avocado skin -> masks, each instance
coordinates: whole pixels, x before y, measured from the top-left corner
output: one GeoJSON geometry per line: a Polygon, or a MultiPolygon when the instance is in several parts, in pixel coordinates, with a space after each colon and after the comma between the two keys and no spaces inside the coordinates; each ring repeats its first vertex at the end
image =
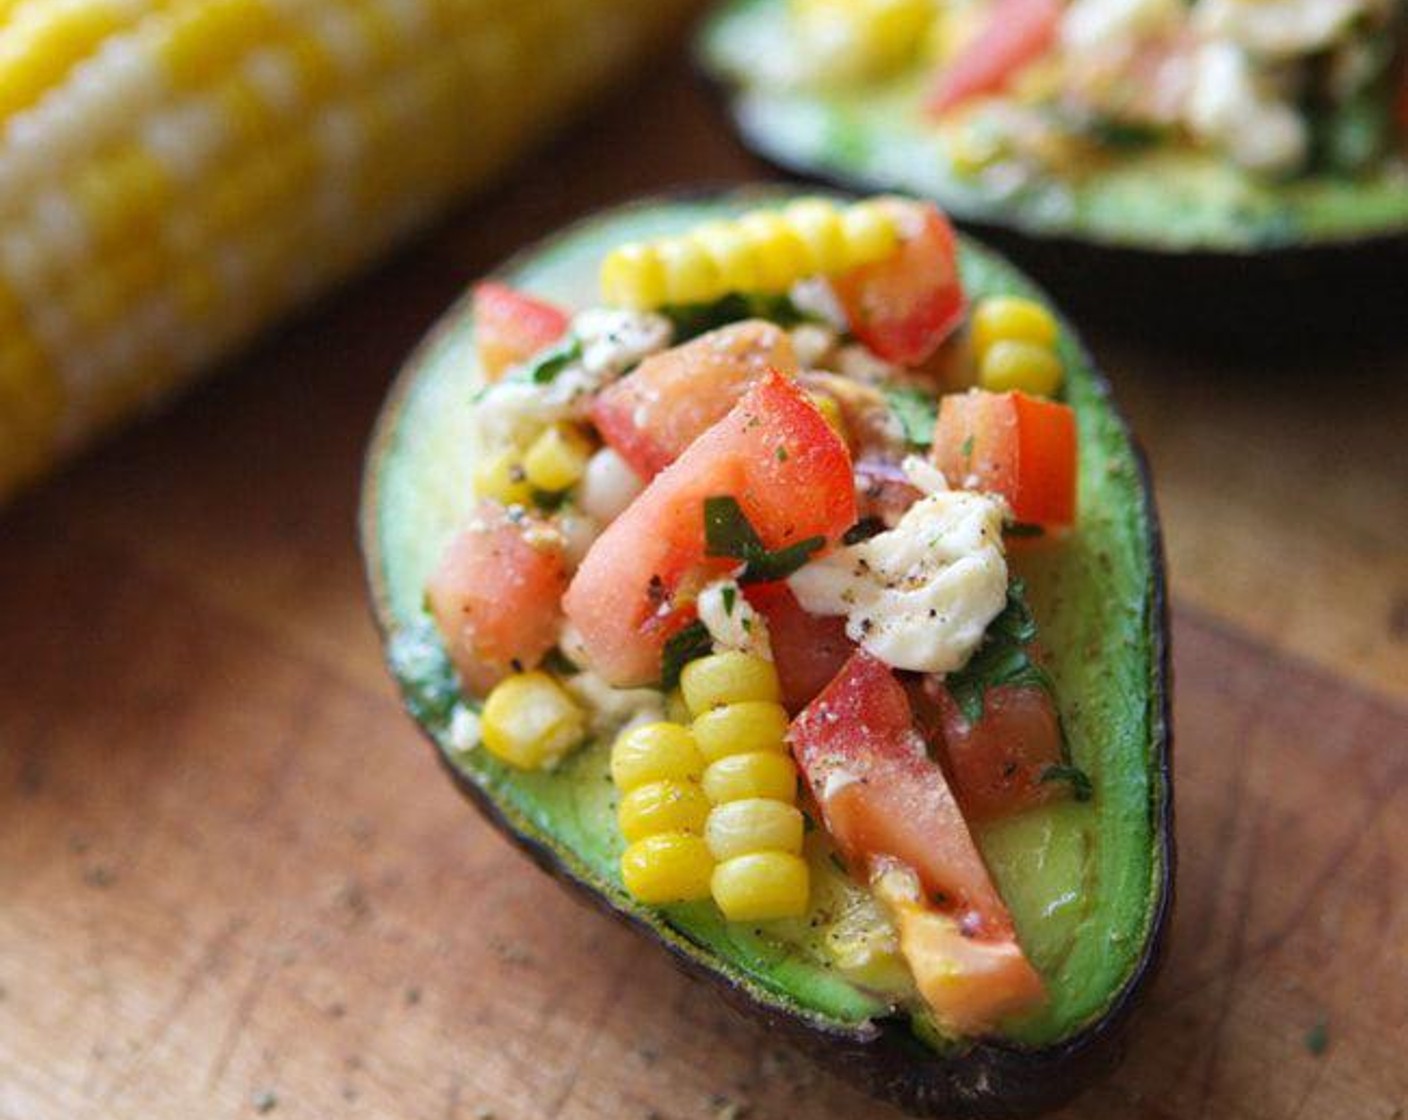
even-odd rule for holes
{"type": "MultiPolygon", "coordinates": [[[[406,680],[398,680],[407,708],[454,785],[488,822],[576,897],[624,924],[670,955],[677,967],[719,994],[727,1004],[808,1054],[820,1067],[915,1116],[978,1120],[1032,1117],[1059,1108],[1120,1063],[1127,1024],[1161,964],[1173,904],[1176,855],[1173,821],[1171,675],[1165,560],[1160,525],[1147,461],[1107,383],[1083,349],[1086,365],[1133,450],[1147,510],[1146,545],[1151,562],[1150,617],[1152,679],[1151,718],[1153,796],[1151,810],[1159,866],[1144,947],[1127,980],[1095,1021],[1060,1043],[1033,1047],[991,1039],[973,1040],[956,1052],[936,1053],[918,1040],[904,1017],[867,1021],[852,1029],[758,1001],[743,984],[659,933],[643,917],[622,908],[578,877],[554,848],[519,829],[492,796],[453,764],[418,717],[406,680]]],[[[374,620],[384,645],[391,643],[397,628],[379,547],[378,494],[381,464],[389,448],[402,404],[419,362],[449,325],[442,319],[401,371],[379,419],[365,459],[359,532],[374,620]]],[[[623,205],[665,204],[713,198],[720,190],[679,190],[623,205]]],[[[529,246],[496,273],[533,254],[539,246],[529,246]]],[[[469,313],[463,301],[446,318],[469,313]]]]}

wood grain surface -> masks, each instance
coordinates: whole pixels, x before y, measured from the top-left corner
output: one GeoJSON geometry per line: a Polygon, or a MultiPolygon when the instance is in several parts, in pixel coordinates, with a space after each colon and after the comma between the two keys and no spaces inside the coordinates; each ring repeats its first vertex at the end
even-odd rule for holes
{"type": "MultiPolygon", "coordinates": [[[[365,607],[353,527],[361,452],[388,375],[465,282],[519,245],[586,210],[643,189],[756,176],[700,92],[675,64],[655,73],[500,189],[246,357],[220,379],[0,515],[0,1110],[2,1120],[391,1117],[401,1120],[794,1120],[891,1116],[741,1020],[626,933],[568,898],[466,809],[395,702],[365,607]]],[[[1088,1120],[1201,1118],[1391,1120],[1408,1115],[1408,486],[1402,439],[1408,396],[1408,337],[1370,349],[1341,338],[1312,353],[1263,361],[1157,346],[1110,325],[1091,336],[1152,455],[1164,509],[1173,577],[1180,875],[1171,953],[1135,1027],[1125,1065],[1064,1115],[1088,1120]]]]}

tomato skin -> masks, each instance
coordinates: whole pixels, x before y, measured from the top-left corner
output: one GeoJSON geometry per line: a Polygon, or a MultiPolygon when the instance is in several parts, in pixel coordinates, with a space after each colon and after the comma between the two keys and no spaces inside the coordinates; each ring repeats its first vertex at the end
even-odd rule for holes
{"type": "Polygon", "coordinates": [[[998,0],[983,28],[956,59],[940,71],[925,102],[927,111],[938,117],[975,96],[1001,91],[1016,73],[1049,50],[1054,43],[1062,14],[1061,0],[998,0]]]}
{"type": "Polygon", "coordinates": [[[770,369],[794,376],[799,366],[788,334],[773,324],[760,320],[748,320],[711,331],[686,343],[646,358],[634,371],[605,388],[592,404],[591,417],[603,439],[645,479],[653,477],[677,458],[703,432],[724,417],[752,383],[770,369]]]}
{"type": "Polygon", "coordinates": [[[472,308],[478,359],[487,381],[496,381],[509,368],[526,360],[563,336],[569,327],[569,316],[557,307],[497,282],[487,281],[474,286],[472,308]]]}
{"type": "Polygon", "coordinates": [[[745,598],[764,618],[781,687],[783,705],[794,714],[807,705],[837,674],[857,647],[845,634],[845,619],[839,616],[817,616],[804,611],[785,582],[751,585],[745,589],[745,598]]]}
{"type": "Polygon", "coordinates": [[[659,679],[661,651],[666,640],[692,618],[691,597],[709,578],[737,566],[733,560],[706,558],[702,510],[705,497],[733,495],[769,550],[819,535],[833,542],[855,521],[855,500],[849,452],[821,414],[792,381],[773,371],[754,384],[722,420],[699,436],[672,465],[663,470],[591,546],[563,599],[567,617],[576,626],[594,670],[616,687],[647,684],[659,679]]]}
{"type": "Polygon", "coordinates": [[[976,389],[942,397],[931,456],[951,486],[1001,494],[1008,502],[1014,521],[1043,526],[1065,526],[1074,523],[1076,512],[1077,437],[1074,411],[1067,405],[1018,392],[996,393],[976,389]]]}
{"type": "Polygon", "coordinates": [[[568,582],[560,549],[534,547],[526,537],[530,522],[512,520],[499,504],[485,501],[477,508],[470,524],[451,539],[427,585],[427,601],[452,661],[468,690],[481,696],[516,668],[533,668],[556,642],[561,622],[560,600],[568,582]]]}
{"type": "Polygon", "coordinates": [[[833,277],[831,283],[855,335],[880,357],[904,365],[918,365],[927,360],[961,323],[965,313],[966,301],[958,271],[956,238],[949,222],[934,205],[887,197],[880,202],[898,219],[902,242],[893,255],[833,277]]]}

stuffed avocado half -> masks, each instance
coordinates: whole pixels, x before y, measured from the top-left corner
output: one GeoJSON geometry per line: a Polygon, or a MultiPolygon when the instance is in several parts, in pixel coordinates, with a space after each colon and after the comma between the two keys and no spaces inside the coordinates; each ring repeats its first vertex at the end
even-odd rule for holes
{"type": "Polygon", "coordinates": [[[933,198],[963,221],[1051,237],[1164,254],[1262,254],[1408,237],[1408,162],[1405,158],[1404,16],[1395,0],[1197,0],[753,0],[726,0],[705,24],[697,49],[705,70],[727,88],[735,121],[751,149],[796,172],[862,188],[903,190],[933,198]]]}
{"type": "Polygon", "coordinates": [[[996,255],[956,236],[933,206],[887,198],[855,203],[748,188],[719,195],[649,199],[589,218],[517,257],[449,314],[408,363],[380,420],[367,463],[361,531],[377,615],[406,704],[470,799],[542,865],[639,929],[752,1012],[790,1029],[826,1063],[919,1112],[1012,1116],[1058,1104],[1111,1055],[1108,1045],[1154,962],[1170,897],[1172,865],[1162,561],[1151,492],[1126,428],[1076,336],[1037,289],[996,255]]]}

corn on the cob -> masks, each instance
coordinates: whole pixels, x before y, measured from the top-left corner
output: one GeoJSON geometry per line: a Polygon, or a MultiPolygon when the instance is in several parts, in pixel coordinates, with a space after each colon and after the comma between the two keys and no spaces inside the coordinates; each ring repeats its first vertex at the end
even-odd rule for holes
{"type": "Polygon", "coordinates": [[[255,328],[342,277],[467,188],[484,181],[673,24],[689,0],[123,0],[0,0],[0,497],[115,419],[174,387],[191,372],[246,339],[255,328]]]}

